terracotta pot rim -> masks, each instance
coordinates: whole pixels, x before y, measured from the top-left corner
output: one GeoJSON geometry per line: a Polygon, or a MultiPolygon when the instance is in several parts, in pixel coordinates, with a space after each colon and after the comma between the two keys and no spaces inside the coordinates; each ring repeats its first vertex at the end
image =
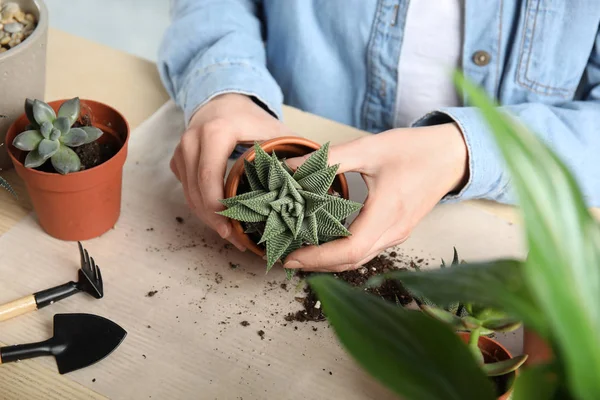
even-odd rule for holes
{"type": "MultiPolygon", "coordinates": [[[[127,151],[127,146],[130,136],[130,129],[128,121],[121,113],[113,107],[104,103],[94,100],[80,98],[80,102],[89,105],[92,110],[96,107],[103,107],[113,112],[122,119],[126,128],[124,134],[124,139],[119,137],[120,146],[119,150],[109,159],[103,163],[94,167],[85,170],[62,175],[58,173],[41,171],[25,167],[23,163],[15,156],[13,143],[8,143],[9,135],[6,135],[5,144],[8,153],[13,163],[17,164],[26,170],[28,174],[36,175],[44,178],[44,176],[55,179],[67,179],[74,176],[83,177],[87,174],[91,174],[99,169],[108,167],[114,163],[118,162],[119,157],[123,151],[127,151]]],[[[57,104],[61,104],[70,99],[61,99],[48,102],[49,105],[57,104]]],[[[12,128],[25,113],[21,113],[9,127],[8,132],[12,128]]],[[[105,126],[101,124],[93,124],[93,125],[105,126]]],[[[104,134],[108,133],[103,129],[104,134]]]]}

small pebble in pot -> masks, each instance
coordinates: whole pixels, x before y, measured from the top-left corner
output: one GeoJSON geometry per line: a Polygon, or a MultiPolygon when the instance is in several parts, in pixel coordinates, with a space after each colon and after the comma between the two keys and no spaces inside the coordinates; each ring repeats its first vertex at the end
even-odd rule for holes
{"type": "Polygon", "coordinates": [[[4,31],[8,33],[17,33],[22,31],[24,26],[21,23],[15,22],[7,24],[4,25],[4,31]]]}
{"type": "Polygon", "coordinates": [[[35,17],[31,13],[27,13],[25,16],[25,20],[33,22],[35,21],[35,17]]]}
{"type": "Polygon", "coordinates": [[[0,40],[0,45],[4,45],[8,44],[11,40],[11,37],[9,36],[5,36],[1,39],[0,40]]]}
{"type": "Polygon", "coordinates": [[[22,22],[26,21],[25,17],[25,13],[22,11],[20,11],[16,13],[15,12],[14,19],[17,20],[18,22],[22,22]]]}
{"type": "Polygon", "coordinates": [[[1,18],[2,22],[8,21],[12,21],[15,15],[21,11],[19,5],[13,2],[10,2],[5,4],[2,8],[1,14],[1,18]]]}
{"type": "Polygon", "coordinates": [[[3,47],[0,47],[0,54],[7,51],[7,49],[3,47]]]}

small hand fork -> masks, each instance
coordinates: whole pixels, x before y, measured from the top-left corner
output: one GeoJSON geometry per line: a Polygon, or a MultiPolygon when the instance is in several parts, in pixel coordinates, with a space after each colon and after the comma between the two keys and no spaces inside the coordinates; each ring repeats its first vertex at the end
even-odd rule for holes
{"type": "Polygon", "coordinates": [[[103,298],[103,284],[100,270],[94,260],[82,246],[80,242],[78,242],[79,251],[81,260],[81,268],[78,273],[78,282],[71,282],[32,294],[0,306],[0,322],[45,307],[79,292],[85,292],[97,299],[103,298]]]}

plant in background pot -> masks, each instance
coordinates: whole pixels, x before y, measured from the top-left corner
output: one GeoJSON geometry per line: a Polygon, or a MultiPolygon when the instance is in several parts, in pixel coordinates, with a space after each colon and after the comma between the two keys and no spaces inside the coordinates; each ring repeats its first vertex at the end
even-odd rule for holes
{"type": "MultiPolygon", "coordinates": [[[[233,220],[245,223],[245,233],[256,233],[256,244],[266,246],[267,273],[278,260],[284,260],[287,255],[305,245],[318,245],[350,234],[341,221],[360,209],[363,205],[329,193],[336,176],[338,165],[328,166],[328,143],[318,149],[294,172],[277,155],[274,149],[270,155],[256,142],[254,148],[254,159],[250,161],[243,157],[245,188],[235,196],[220,200],[228,208],[218,213],[233,220]]],[[[293,271],[286,271],[291,278],[293,271]]]]}
{"type": "Polygon", "coordinates": [[[25,100],[25,113],[10,126],[6,139],[12,161],[18,174],[24,181],[42,228],[49,234],[59,239],[74,241],[90,239],[99,236],[113,227],[120,215],[123,165],[126,159],[129,130],[127,122],[119,112],[101,103],[74,98],[66,101],[57,101],[47,104],[40,100],[25,100]]]}
{"type": "MultiPolygon", "coordinates": [[[[491,130],[512,177],[512,184],[518,196],[529,250],[526,260],[505,259],[461,265],[457,268],[439,268],[430,270],[393,272],[385,275],[386,279],[398,279],[407,289],[444,307],[449,307],[457,302],[476,304],[502,312],[502,317],[522,321],[525,328],[539,336],[552,352],[552,357],[537,364],[521,368],[513,387],[513,399],[560,400],[600,398],[600,346],[598,340],[600,322],[600,226],[587,209],[582,192],[571,172],[554,152],[527,129],[503,112],[484,93],[457,74],[458,86],[481,111],[491,130]]],[[[493,400],[502,394],[495,392],[484,370],[474,357],[465,341],[458,337],[451,325],[418,310],[410,310],[395,306],[326,275],[320,275],[308,279],[341,343],[364,368],[403,399],[466,399],[493,400]]],[[[531,356],[528,348],[523,351],[531,356]]]]}

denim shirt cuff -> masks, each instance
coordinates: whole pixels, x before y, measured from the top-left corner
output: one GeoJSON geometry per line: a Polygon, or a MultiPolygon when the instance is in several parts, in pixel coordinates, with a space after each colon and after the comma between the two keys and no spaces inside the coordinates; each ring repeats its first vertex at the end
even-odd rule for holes
{"type": "Polygon", "coordinates": [[[282,118],[282,111],[283,95],[277,83],[266,69],[257,68],[244,61],[236,62],[231,61],[212,65],[193,72],[189,75],[187,81],[181,87],[181,91],[177,97],[183,100],[182,106],[184,113],[186,125],[197,110],[216,96],[227,93],[237,93],[252,96],[273,115],[280,119],[282,118]]]}
{"type": "Polygon", "coordinates": [[[465,186],[457,193],[446,195],[440,203],[452,203],[465,200],[478,199],[502,200],[506,201],[508,194],[507,190],[509,183],[508,175],[505,171],[504,164],[488,127],[479,110],[472,107],[452,107],[450,108],[442,108],[429,113],[412,124],[413,127],[429,126],[453,122],[457,124],[463,135],[467,147],[469,162],[469,179],[465,186]]]}

